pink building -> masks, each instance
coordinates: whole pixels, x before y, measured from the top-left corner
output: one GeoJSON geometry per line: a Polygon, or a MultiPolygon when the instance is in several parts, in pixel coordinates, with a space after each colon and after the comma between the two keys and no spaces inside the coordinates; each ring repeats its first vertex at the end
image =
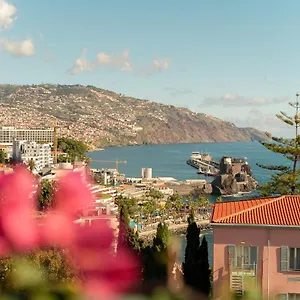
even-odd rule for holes
{"type": "Polygon", "coordinates": [[[277,197],[216,203],[213,208],[212,221],[214,243],[213,276],[214,299],[221,299],[226,289],[230,289],[242,295],[248,290],[260,290],[256,294],[258,298],[271,299],[300,300],[300,196],[283,196],[277,197]]]}

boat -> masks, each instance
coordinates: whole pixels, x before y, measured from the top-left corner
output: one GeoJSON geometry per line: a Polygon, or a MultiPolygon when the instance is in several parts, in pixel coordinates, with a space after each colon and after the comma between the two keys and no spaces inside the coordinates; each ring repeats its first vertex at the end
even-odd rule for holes
{"type": "Polygon", "coordinates": [[[238,195],[245,195],[253,193],[253,191],[250,191],[246,192],[238,192],[238,195]]]}

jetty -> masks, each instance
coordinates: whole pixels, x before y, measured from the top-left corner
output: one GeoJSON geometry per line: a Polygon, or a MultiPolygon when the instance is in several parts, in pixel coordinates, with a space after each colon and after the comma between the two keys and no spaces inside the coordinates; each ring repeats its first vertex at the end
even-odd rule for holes
{"type": "Polygon", "coordinates": [[[209,154],[202,154],[199,152],[192,152],[191,158],[187,160],[187,164],[197,169],[199,171],[196,173],[210,176],[214,176],[218,174],[220,169],[220,163],[214,160],[213,159],[209,154]]]}

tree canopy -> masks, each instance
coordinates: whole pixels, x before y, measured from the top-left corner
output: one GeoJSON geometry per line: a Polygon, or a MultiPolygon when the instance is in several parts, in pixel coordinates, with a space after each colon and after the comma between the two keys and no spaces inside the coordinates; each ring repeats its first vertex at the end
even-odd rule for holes
{"type": "Polygon", "coordinates": [[[288,103],[295,109],[295,113],[292,117],[286,113],[281,111],[280,114],[276,115],[280,120],[289,126],[294,127],[295,131],[295,137],[291,139],[280,138],[269,135],[273,141],[269,143],[265,142],[261,142],[262,145],[272,152],[280,154],[293,163],[285,165],[268,165],[256,164],[265,169],[271,170],[276,172],[271,177],[271,181],[258,187],[263,196],[272,195],[295,194],[300,194],[300,175],[297,164],[300,159],[300,138],[298,130],[300,125],[299,110],[298,93],[296,102],[288,103]]]}
{"type": "Polygon", "coordinates": [[[51,207],[52,203],[53,189],[54,187],[52,182],[46,179],[43,179],[40,184],[40,192],[38,200],[38,206],[39,210],[44,210],[50,207],[51,207]]]}
{"type": "Polygon", "coordinates": [[[152,190],[151,188],[147,194],[147,197],[152,198],[156,200],[159,200],[164,198],[164,194],[158,190],[152,188],[152,190]]]}
{"type": "Polygon", "coordinates": [[[121,207],[120,214],[119,234],[118,239],[118,249],[122,248],[125,245],[134,250],[140,250],[140,243],[137,232],[136,232],[131,228],[130,227],[130,223],[129,225],[130,220],[127,208],[128,207],[124,205],[121,207]]]}
{"type": "Polygon", "coordinates": [[[1,164],[5,163],[6,157],[6,153],[2,150],[0,150],[0,162],[1,164]]]}
{"type": "Polygon", "coordinates": [[[67,138],[63,137],[58,139],[58,150],[67,154],[67,156],[58,156],[58,161],[60,162],[64,162],[68,161],[73,162],[77,160],[85,161],[87,158],[86,153],[88,149],[88,147],[84,142],[69,138],[67,138]]]}

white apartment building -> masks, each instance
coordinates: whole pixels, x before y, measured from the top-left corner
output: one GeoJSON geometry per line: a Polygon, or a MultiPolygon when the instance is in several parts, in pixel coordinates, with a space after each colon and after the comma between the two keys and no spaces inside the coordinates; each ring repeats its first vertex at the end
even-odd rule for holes
{"type": "Polygon", "coordinates": [[[12,146],[14,140],[21,141],[29,141],[49,143],[53,143],[54,139],[54,134],[53,129],[18,129],[14,127],[1,127],[0,130],[0,143],[1,145],[5,145],[12,146]]]}
{"type": "Polygon", "coordinates": [[[51,145],[50,143],[44,144],[39,143],[30,141],[13,141],[13,158],[17,160],[21,160],[26,163],[27,163],[31,160],[33,160],[35,164],[35,169],[38,173],[39,172],[45,167],[51,166],[53,163],[53,158],[51,154],[51,145]]]}

